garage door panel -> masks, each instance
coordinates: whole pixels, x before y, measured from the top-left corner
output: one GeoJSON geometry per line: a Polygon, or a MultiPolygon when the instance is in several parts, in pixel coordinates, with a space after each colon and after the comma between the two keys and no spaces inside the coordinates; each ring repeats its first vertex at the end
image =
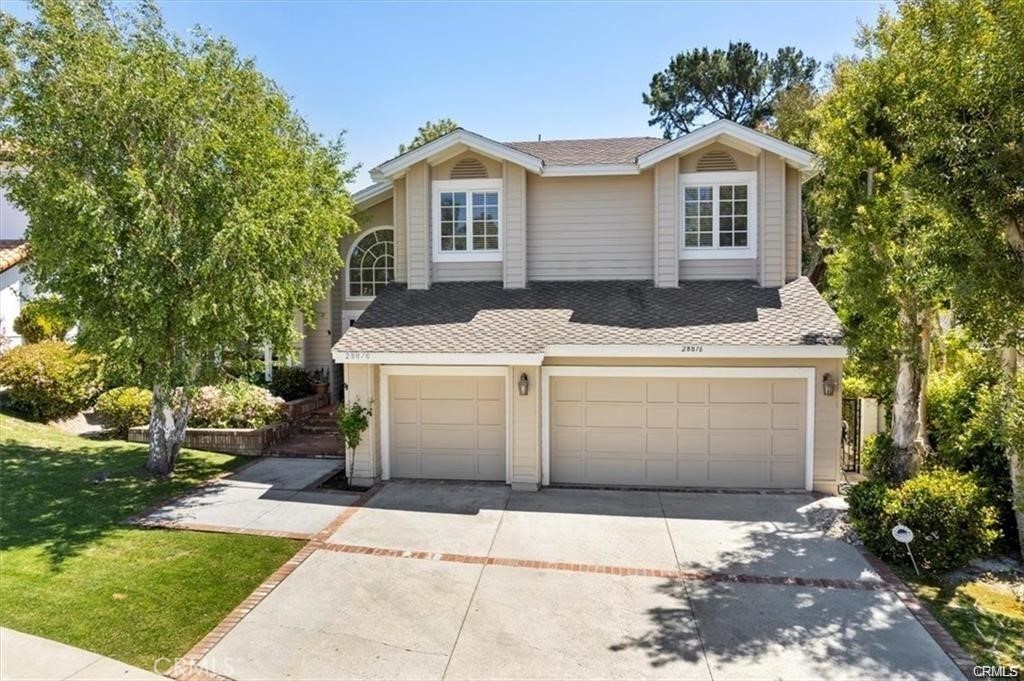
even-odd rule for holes
{"type": "Polygon", "coordinates": [[[492,426],[504,424],[505,412],[503,404],[492,402],[479,402],[476,407],[476,423],[479,425],[488,425],[492,426]]]}
{"type": "Polygon", "coordinates": [[[643,408],[638,405],[617,405],[591,404],[586,407],[586,426],[592,428],[602,428],[607,427],[612,428],[621,427],[638,428],[643,427],[643,408]]]}
{"type": "Polygon", "coordinates": [[[606,429],[597,430],[586,430],[584,440],[586,452],[611,453],[619,454],[624,457],[643,452],[643,433],[639,430],[618,430],[606,429]]]}
{"type": "Polygon", "coordinates": [[[606,379],[588,379],[586,383],[585,399],[589,402],[644,403],[645,387],[644,381],[637,379],[623,379],[619,381],[610,381],[606,379]]]}
{"type": "Polygon", "coordinates": [[[686,405],[677,407],[677,415],[676,424],[679,429],[705,429],[708,424],[708,408],[704,406],[693,406],[686,405]]]}
{"type": "Polygon", "coordinates": [[[551,382],[551,478],[553,482],[714,487],[802,487],[804,471],[805,387],[804,379],[686,379],[589,377],[585,379],[556,377],[551,382]]]}
{"type": "Polygon", "coordinates": [[[739,403],[743,404],[756,403],[771,403],[772,387],[771,382],[763,380],[733,379],[726,380],[709,381],[709,401],[713,403],[739,403]]]}
{"type": "Polygon", "coordinates": [[[743,405],[716,405],[709,408],[709,427],[714,430],[721,429],[767,429],[771,427],[772,410],[769,405],[745,404],[743,405]]]}
{"type": "Polygon", "coordinates": [[[675,429],[677,417],[675,406],[648,406],[646,409],[646,417],[645,424],[647,428],[662,429],[675,429]]]}
{"type": "Polygon", "coordinates": [[[772,407],[771,425],[772,429],[791,430],[797,430],[801,429],[804,417],[803,411],[799,405],[782,405],[772,407]]]}
{"type": "Polygon", "coordinates": [[[505,480],[505,433],[504,378],[497,376],[431,376],[390,376],[389,452],[392,477],[407,477],[485,480],[505,480]]]}

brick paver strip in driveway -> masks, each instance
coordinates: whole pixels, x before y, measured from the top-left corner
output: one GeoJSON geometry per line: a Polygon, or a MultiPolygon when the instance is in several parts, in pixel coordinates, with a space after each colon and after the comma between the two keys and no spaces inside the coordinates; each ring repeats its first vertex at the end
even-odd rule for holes
{"type": "MultiPolygon", "coordinates": [[[[532,517],[539,531],[550,520],[551,500],[543,511],[522,510],[539,502],[517,500],[514,492],[502,513],[485,499],[479,511],[499,515],[491,548],[481,552],[436,551],[415,545],[416,533],[404,535],[401,546],[343,543],[345,525],[365,512],[351,507],[302,551],[306,554],[283,583],[256,592],[256,602],[225,623],[220,636],[201,652],[202,664],[217,670],[232,662],[231,678],[250,679],[287,676],[307,678],[468,678],[472,677],[541,678],[645,677],[714,678],[797,676],[804,678],[960,678],[959,671],[891,589],[863,559],[824,560],[804,576],[792,572],[793,563],[776,563],[781,573],[748,574],[735,571],[741,562],[729,561],[730,571],[598,562],[594,560],[503,555],[499,540],[506,521],[514,516],[524,528],[532,517]]],[[[761,527],[766,513],[751,516],[747,533],[737,532],[743,519],[705,506],[695,497],[689,512],[712,526],[688,533],[670,527],[670,519],[685,519],[686,505],[665,512],[660,521],[669,543],[715,537],[714,526],[730,528],[736,554],[772,527],[761,527]]],[[[413,492],[399,489],[376,504],[376,536],[387,536],[389,518],[402,525],[403,503],[411,513],[426,513],[443,528],[446,520],[473,514],[471,508],[432,503],[429,485],[420,484],[413,492]]],[[[600,515],[596,500],[585,495],[577,516],[600,515]]],[[[611,522],[604,541],[621,543],[623,527],[611,522]]],[[[749,565],[767,568],[773,563],[760,559],[749,565]]],[[[564,490],[548,490],[536,494],[557,496],[564,490]]],[[[621,517],[632,517],[628,508],[618,508],[621,517]]],[[[803,500],[796,496],[788,502],[798,507],[803,500]]],[[[439,538],[434,526],[426,538],[439,538]]],[[[572,504],[561,513],[571,516],[572,504]]],[[[440,496],[451,495],[451,485],[440,496]]]]}

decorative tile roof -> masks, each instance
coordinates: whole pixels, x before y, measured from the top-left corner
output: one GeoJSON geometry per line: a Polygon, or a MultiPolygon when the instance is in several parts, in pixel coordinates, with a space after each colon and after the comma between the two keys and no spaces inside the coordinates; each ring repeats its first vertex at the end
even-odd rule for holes
{"type": "Polygon", "coordinates": [[[506,142],[504,145],[539,158],[547,165],[591,165],[635,163],[638,156],[662,145],[670,141],[662,138],[648,137],[624,137],[618,138],[551,140],[516,142],[506,142]]]}
{"type": "Polygon", "coordinates": [[[390,284],[334,346],[339,352],[420,353],[542,353],[551,345],[720,345],[791,346],[836,345],[842,343],[839,320],[807,278],[801,278],[778,289],[762,288],[752,282],[722,281],[685,281],[677,288],[655,288],[651,282],[618,281],[533,282],[525,289],[505,289],[500,282],[435,283],[427,290],[409,290],[402,284],[390,284]]]}
{"type": "Polygon", "coordinates": [[[27,258],[29,252],[27,243],[23,240],[9,240],[5,239],[0,241],[0,272],[3,272],[19,264],[27,258]]]}

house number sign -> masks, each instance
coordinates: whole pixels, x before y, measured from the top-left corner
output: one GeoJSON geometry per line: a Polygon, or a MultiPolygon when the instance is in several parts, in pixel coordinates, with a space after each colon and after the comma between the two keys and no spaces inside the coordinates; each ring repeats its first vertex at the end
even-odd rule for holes
{"type": "Polygon", "coordinates": [[[691,354],[702,353],[704,348],[700,345],[682,345],[681,348],[681,354],[691,354]]]}

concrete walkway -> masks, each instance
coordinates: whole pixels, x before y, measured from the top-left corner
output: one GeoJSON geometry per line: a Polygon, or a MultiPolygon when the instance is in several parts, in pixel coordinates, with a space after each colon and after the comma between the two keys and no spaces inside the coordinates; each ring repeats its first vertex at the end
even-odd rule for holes
{"type": "Polygon", "coordinates": [[[195,491],[153,510],[139,520],[139,524],[183,529],[228,532],[309,539],[326,526],[358,498],[358,494],[330,491],[314,491],[315,484],[341,469],[344,462],[336,459],[304,459],[269,458],[258,460],[221,481],[201,487],[195,491]]]}
{"type": "Polygon", "coordinates": [[[100,680],[108,681],[167,680],[163,676],[87,651],[43,638],[0,627],[0,679],[11,681],[100,680]]]}

